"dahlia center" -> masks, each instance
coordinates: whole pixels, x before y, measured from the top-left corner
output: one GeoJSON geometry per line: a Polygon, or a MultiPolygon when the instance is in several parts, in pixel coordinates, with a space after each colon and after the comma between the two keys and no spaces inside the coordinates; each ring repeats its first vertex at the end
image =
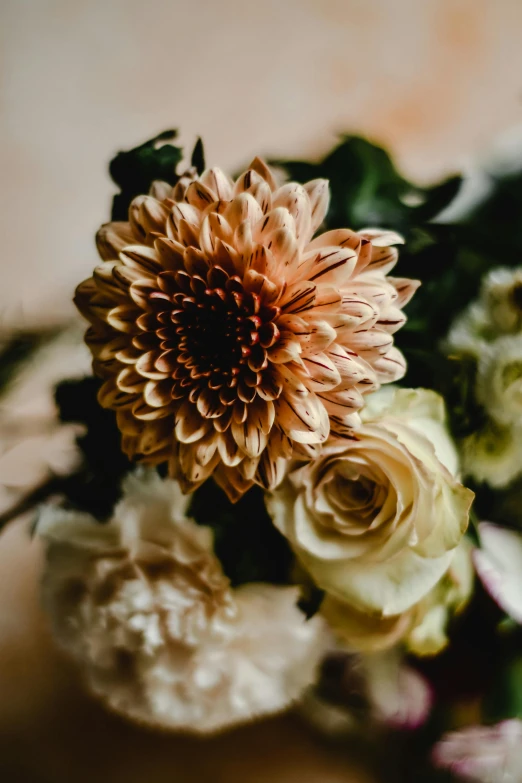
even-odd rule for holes
{"type": "Polygon", "coordinates": [[[221,298],[219,290],[209,291],[206,303],[192,308],[187,301],[181,313],[176,315],[177,333],[181,336],[180,347],[196,361],[200,374],[208,376],[218,371],[224,375],[234,375],[240,372],[241,366],[245,365],[254,347],[259,344],[259,328],[262,324],[261,319],[246,307],[228,308],[221,298]]]}
{"type": "Polygon", "coordinates": [[[164,357],[168,356],[169,370],[175,382],[172,396],[182,398],[191,389],[208,389],[219,394],[222,404],[228,404],[236,400],[238,384],[242,387],[241,399],[253,397],[269,368],[267,350],[280,338],[279,330],[275,322],[280,312],[278,307],[265,305],[258,294],[244,290],[241,278],[222,273],[221,285],[211,285],[201,277],[175,273],[176,290],[166,291],[165,279],[161,281],[163,290],[151,292],[151,303],[156,311],[157,326],[156,331],[164,357]],[[245,387],[251,390],[247,393],[245,387]]]}

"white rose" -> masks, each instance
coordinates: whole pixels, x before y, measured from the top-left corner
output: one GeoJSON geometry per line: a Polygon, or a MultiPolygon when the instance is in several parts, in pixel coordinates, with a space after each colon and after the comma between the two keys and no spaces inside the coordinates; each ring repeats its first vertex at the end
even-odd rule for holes
{"type": "Polygon", "coordinates": [[[472,559],[472,546],[468,538],[464,538],[457,548],[449,568],[442,578],[427,596],[418,604],[413,613],[411,628],[405,637],[404,642],[409,651],[419,656],[439,654],[448,644],[447,627],[453,615],[457,614],[464,609],[472,595],[474,580],[474,573],[472,559]]]}
{"type": "Polygon", "coordinates": [[[400,615],[422,599],[445,573],[467,526],[469,509],[473,494],[456,480],[457,459],[455,450],[445,427],[443,400],[433,392],[422,390],[385,390],[371,396],[363,414],[363,425],[350,439],[328,443],[317,459],[293,470],[283,484],[267,498],[268,508],[276,526],[287,538],[299,559],[319,587],[331,596],[352,605],[358,612],[378,613],[385,618],[400,615]]]}
{"type": "Polygon", "coordinates": [[[436,655],[448,645],[447,626],[453,615],[463,610],[471,596],[473,585],[473,569],[470,543],[465,537],[456,549],[449,568],[432,590],[419,602],[401,614],[393,616],[357,611],[351,605],[328,594],[321,607],[321,612],[339,638],[349,649],[367,653],[386,650],[400,643],[410,652],[420,656],[436,655]]]}

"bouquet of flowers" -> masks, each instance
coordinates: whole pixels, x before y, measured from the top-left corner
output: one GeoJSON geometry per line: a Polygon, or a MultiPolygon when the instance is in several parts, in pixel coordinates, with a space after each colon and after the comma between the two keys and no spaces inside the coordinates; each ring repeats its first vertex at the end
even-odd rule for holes
{"type": "Polygon", "coordinates": [[[205,164],[200,140],[186,164],[171,131],[113,159],[110,172],[119,189],[113,201],[112,218],[96,235],[100,262],[77,289],[74,302],[88,324],[84,339],[92,355],[93,376],[60,382],[55,396],[61,420],[81,424],[79,465],[38,485],[9,515],[40,504],[35,530],[47,547],[42,597],[58,644],[78,663],[88,689],[111,710],[154,728],[204,734],[294,707],[318,728],[338,739],[356,731],[395,763],[386,780],[443,780],[454,774],[474,781],[522,781],[522,294],[521,177],[515,173],[491,181],[481,202],[459,207],[460,176],[423,189],[404,180],[383,150],[358,137],[347,137],[320,162],[255,160],[235,178],[205,164]]]}

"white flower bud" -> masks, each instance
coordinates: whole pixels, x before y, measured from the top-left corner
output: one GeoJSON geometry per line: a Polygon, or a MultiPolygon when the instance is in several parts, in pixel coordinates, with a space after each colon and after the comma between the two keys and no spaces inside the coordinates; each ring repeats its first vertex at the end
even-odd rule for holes
{"type": "Polygon", "coordinates": [[[504,334],[520,332],[522,328],[522,268],[509,269],[504,267],[500,267],[492,270],[484,279],[481,291],[481,300],[489,316],[491,326],[499,332],[504,334]]]}
{"type": "Polygon", "coordinates": [[[476,392],[478,400],[492,418],[500,424],[511,426],[517,426],[522,424],[522,335],[520,336],[503,336],[485,348],[479,360],[476,392]]]}
{"type": "Polygon", "coordinates": [[[522,444],[518,432],[490,421],[484,428],[473,433],[464,439],[461,443],[461,456],[463,473],[479,482],[484,482],[495,488],[504,488],[522,472],[522,444]]]}

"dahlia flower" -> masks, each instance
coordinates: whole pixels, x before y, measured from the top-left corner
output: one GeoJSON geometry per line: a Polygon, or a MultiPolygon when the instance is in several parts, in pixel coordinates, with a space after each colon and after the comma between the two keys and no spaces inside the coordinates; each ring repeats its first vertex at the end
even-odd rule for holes
{"type": "Polygon", "coordinates": [[[129,221],[102,226],[96,239],[103,262],[77,290],[76,305],[91,324],[85,337],[92,353],[94,371],[105,380],[99,395],[101,404],[116,411],[124,451],[131,459],[156,464],[169,460],[170,474],[179,479],[184,491],[193,491],[212,473],[234,501],[255,482],[268,489],[281,481],[287,461],[296,452],[309,452],[331,435],[344,436],[357,424],[365,393],[404,375],[404,358],[393,345],[393,334],[405,321],[401,308],[409,300],[419,283],[386,276],[396,263],[399,236],[391,232],[332,230],[313,238],[327,211],[329,192],[326,180],[277,185],[269,168],[257,158],[235,183],[217,168],[204,172],[200,178],[185,176],[173,189],[165,183],[155,183],[151,195],[137,197],[130,206],[129,221]]]}
{"type": "Polygon", "coordinates": [[[185,517],[185,501],[176,482],[145,473],[126,479],[123,496],[108,524],[98,524],[90,515],[46,507],[37,528],[46,545],[47,562],[44,574],[43,597],[58,643],[81,665],[88,688],[110,708],[133,720],[161,728],[206,733],[287,708],[314,681],[328,636],[319,616],[308,621],[297,606],[298,588],[254,583],[232,590],[213,551],[212,531],[185,517]]]}

